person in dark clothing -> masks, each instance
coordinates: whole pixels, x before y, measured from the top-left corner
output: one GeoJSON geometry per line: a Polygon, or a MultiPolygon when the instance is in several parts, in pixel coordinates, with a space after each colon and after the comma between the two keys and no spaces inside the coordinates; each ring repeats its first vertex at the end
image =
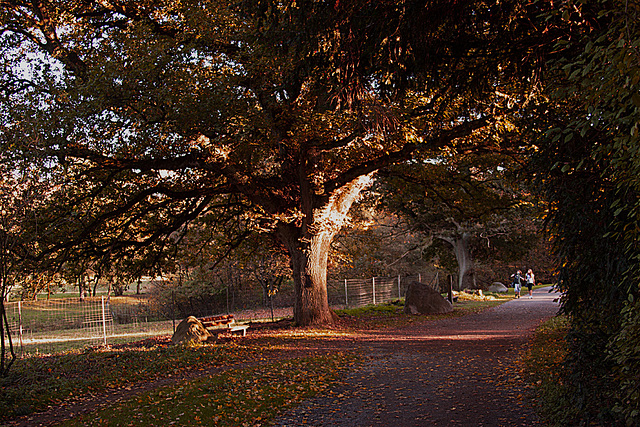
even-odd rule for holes
{"type": "Polygon", "coordinates": [[[523,280],[524,280],[521,270],[518,270],[515,274],[511,275],[512,280],[512,284],[514,288],[514,293],[516,298],[520,298],[520,294],[523,280]]]}

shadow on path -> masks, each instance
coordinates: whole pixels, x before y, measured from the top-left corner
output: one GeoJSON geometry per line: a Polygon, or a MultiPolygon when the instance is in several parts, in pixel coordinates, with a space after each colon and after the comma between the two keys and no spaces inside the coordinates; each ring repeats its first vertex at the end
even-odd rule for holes
{"type": "Polygon", "coordinates": [[[534,426],[540,424],[533,408],[524,395],[524,384],[517,375],[516,366],[535,328],[543,321],[555,315],[558,311],[557,294],[549,293],[550,287],[535,291],[533,300],[526,297],[511,301],[481,313],[455,318],[448,318],[398,330],[378,331],[357,340],[368,349],[368,357],[364,367],[352,373],[339,387],[306,402],[276,420],[275,426],[343,426],[347,427],[384,426],[410,427],[415,426],[534,426]]]}

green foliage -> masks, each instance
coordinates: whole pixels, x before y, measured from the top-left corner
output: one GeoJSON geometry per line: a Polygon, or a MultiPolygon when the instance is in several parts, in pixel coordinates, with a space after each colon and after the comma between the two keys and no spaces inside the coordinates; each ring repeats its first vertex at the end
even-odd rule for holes
{"type": "Polygon", "coordinates": [[[550,206],[548,218],[556,254],[560,261],[559,287],[563,291],[562,308],[572,321],[567,335],[569,352],[565,362],[567,400],[582,422],[612,423],[624,419],[631,424],[637,421],[638,396],[631,391],[640,384],[637,375],[629,369],[640,352],[633,340],[620,339],[635,328],[634,309],[625,308],[629,300],[634,301],[639,293],[638,207],[640,202],[639,158],[640,143],[637,130],[640,107],[636,102],[640,69],[637,48],[640,38],[637,25],[638,2],[600,1],[575,3],[568,1],[546,14],[546,21],[562,32],[551,59],[548,84],[550,103],[541,104],[535,114],[534,131],[543,134],[539,162],[533,167],[550,206]]]}
{"type": "Polygon", "coordinates": [[[615,363],[614,374],[616,380],[620,386],[619,397],[613,410],[621,415],[626,421],[628,425],[636,425],[640,424],[640,325],[640,304],[637,300],[628,302],[622,313],[623,318],[621,330],[612,338],[610,348],[610,359],[615,363]]]}

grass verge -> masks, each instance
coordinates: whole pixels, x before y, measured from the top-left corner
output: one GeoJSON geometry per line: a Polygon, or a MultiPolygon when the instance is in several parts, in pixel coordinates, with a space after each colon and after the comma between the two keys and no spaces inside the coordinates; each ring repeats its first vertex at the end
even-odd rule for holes
{"type": "Polygon", "coordinates": [[[536,403],[536,408],[539,415],[549,426],[562,425],[572,425],[571,420],[578,419],[571,409],[571,405],[566,404],[565,399],[567,395],[566,387],[563,381],[562,365],[567,355],[567,350],[565,339],[569,326],[569,320],[564,316],[557,316],[545,322],[536,330],[531,347],[524,356],[524,377],[527,381],[533,395],[531,400],[536,403]]]}
{"type": "Polygon", "coordinates": [[[4,408],[0,420],[4,420],[45,410],[49,407],[85,394],[98,393],[111,389],[123,387],[136,382],[150,380],[160,376],[175,375],[190,369],[202,369],[209,366],[225,364],[231,361],[231,356],[239,357],[248,351],[240,347],[231,349],[232,343],[228,345],[186,348],[179,346],[156,346],[121,349],[87,349],[80,351],[74,351],[54,356],[34,357],[18,360],[7,377],[0,379],[0,405],[4,408]]]}
{"type": "Polygon", "coordinates": [[[118,426],[177,425],[258,426],[268,423],[281,411],[324,390],[340,377],[340,373],[359,360],[354,354],[335,353],[327,356],[299,358],[245,369],[233,370],[158,389],[139,395],[128,401],[98,412],[66,422],[62,426],[118,426]]]}

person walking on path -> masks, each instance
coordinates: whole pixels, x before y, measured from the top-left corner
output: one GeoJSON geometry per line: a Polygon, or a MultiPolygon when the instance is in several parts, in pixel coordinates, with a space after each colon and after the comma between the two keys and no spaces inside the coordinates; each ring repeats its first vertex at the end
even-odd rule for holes
{"type": "Polygon", "coordinates": [[[529,269],[526,274],[526,282],[528,290],[529,298],[532,299],[532,291],[533,287],[535,284],[535,277],[533,272],[532,269],[529,269]]]}
{"type": "Polygon", "coordinates": [[[514,287],[514,290],[515,298],[520,298],[520,295],[522,284],[523,279],[521,270],[517,270],[517,272],[511,276],[513,279],[512,283],[514,287]]]}

